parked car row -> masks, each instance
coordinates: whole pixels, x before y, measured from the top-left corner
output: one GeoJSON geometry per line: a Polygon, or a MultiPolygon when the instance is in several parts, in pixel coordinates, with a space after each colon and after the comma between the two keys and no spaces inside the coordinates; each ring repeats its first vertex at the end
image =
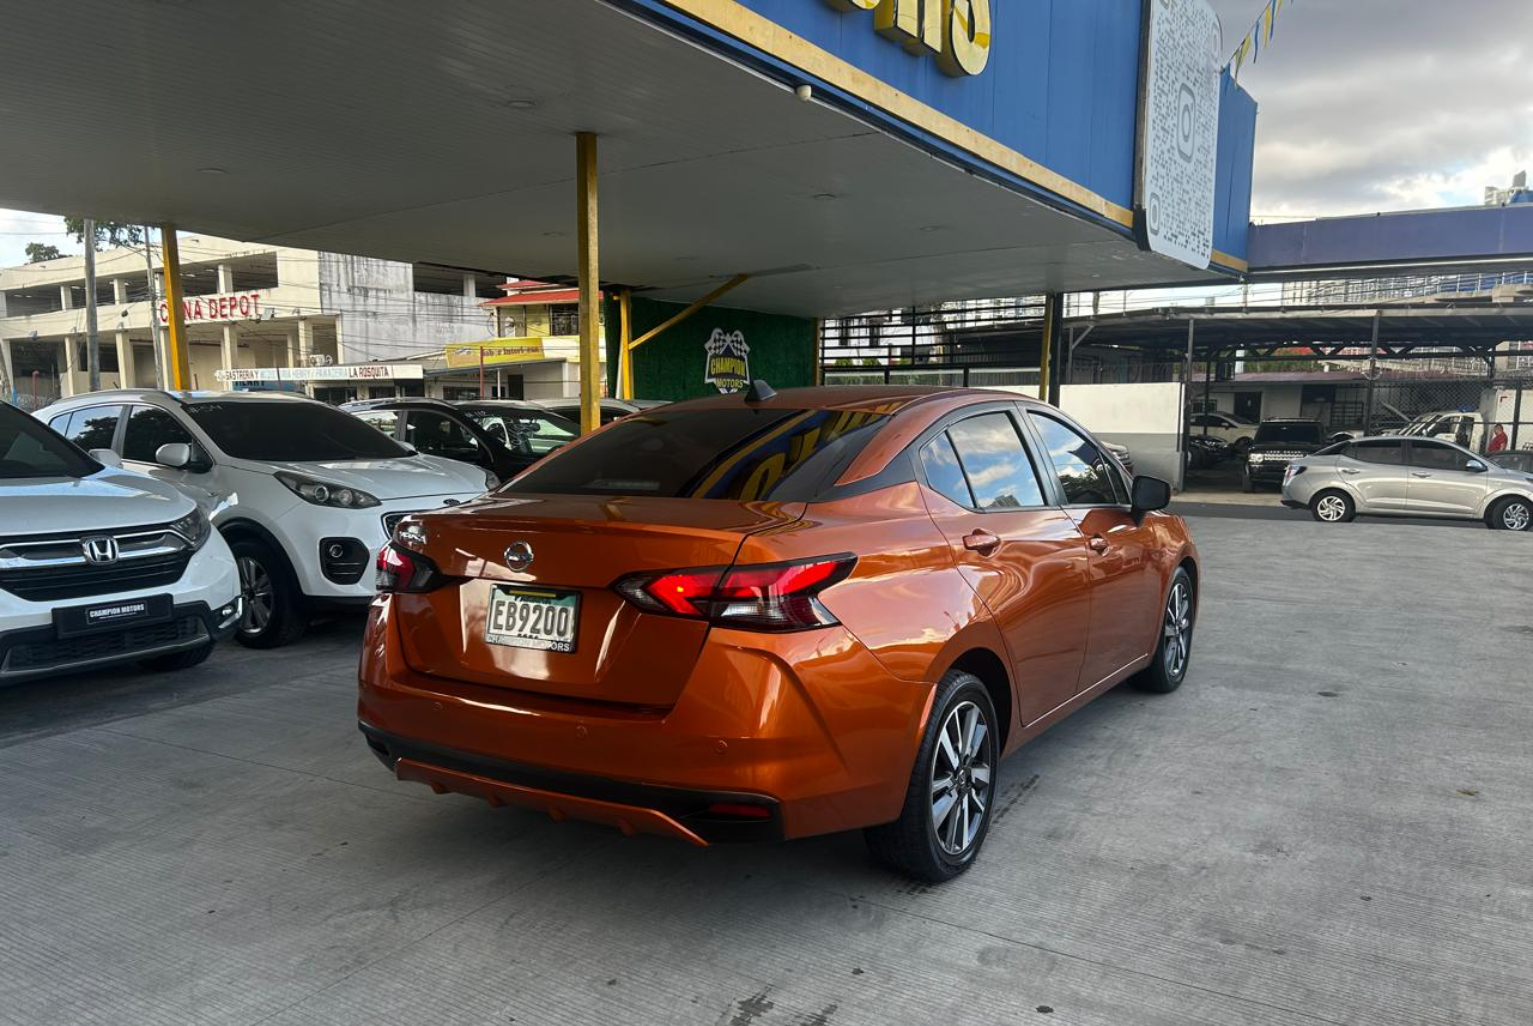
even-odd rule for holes
{"type": "MultiPolygon", "coordinates": [[[[538,404],[503,399],[455,403],[426,399],[389,399],[332,406],[288,393],[113,390],[62,400],[31,416],[0,403],[0,487],[6,515],[0,526],[0,682],[136,660],[164,670],[202,661],[217,641],[232,636],[247,647],[268,648],[296,641],[314,615],[371,601],[373,558],[405,514],[466,501],[510,478],[579,436],[579,425],[538,404]]],[[[661,404],[606,400],[603,413],[617,417],[661,404]]]]}

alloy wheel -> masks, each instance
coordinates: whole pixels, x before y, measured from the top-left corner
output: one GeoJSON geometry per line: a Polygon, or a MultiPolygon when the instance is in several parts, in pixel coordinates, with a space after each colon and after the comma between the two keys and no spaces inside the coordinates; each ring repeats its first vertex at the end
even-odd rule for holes
{"type": "Polygon", "coordinates": [[[994,762],[994,740],[983,711],[975,702],[964,701],[949,712],[941,727],[933,763],[931,783],[931,816],[936,838],[943,851],[950,856],[962,855],[973,843],[987,816],[994,762]]]}
{"type": "Polygon", "coordinates": [[[1325,495],[1316,503],[1316,512],[1320,519],[1327,522],[1340,522],[1345,518],[1347,510],[1345,501],[1341,497],[1334,495],[1325,495]]]}
{"type": "Polygon", "coordinates": [[[1165,614],[1163,657],[1167,676],[1174,680],[1179,679],[1186,667],[1190,652],[1192,623],[1189,588],[1185,580],[1178,580],[1174,585],[1168,598],[1165,614]]]}
{"type": "Polygon", "coordinates": [[[1528,530],[1533,516],[1528,505],[1520,502],[1514,502],[1507,505],[1502,512],[1502,521],[1505,528],[1512,531],[1523,531],[1528,530]]]}
{"type": "Polygon", "coordinates": [[[257,560],[249,556],[240,556],[237,561],[244,604],[244,610],[240,625],[241,633],[255,635],[264,632],[270,623],[274,612],[275,598],[273,582],[265,567],[257,560]]]}

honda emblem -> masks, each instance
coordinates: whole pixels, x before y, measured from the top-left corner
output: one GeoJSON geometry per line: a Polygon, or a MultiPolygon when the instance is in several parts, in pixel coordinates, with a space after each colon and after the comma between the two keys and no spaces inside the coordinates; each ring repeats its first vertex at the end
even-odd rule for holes
{"type": "Polygon", "coordinates": [[[93,536],[82,539],[82,547],[84,556],[87,562],[94,565],[106,565],[113,564],[119,559],[119,547],[116,538],[111,536],[93,536]]]}

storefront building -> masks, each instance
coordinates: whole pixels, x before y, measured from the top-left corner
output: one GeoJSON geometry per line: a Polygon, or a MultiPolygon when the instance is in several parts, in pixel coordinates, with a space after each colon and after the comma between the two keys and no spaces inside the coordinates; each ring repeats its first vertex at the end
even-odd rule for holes
{"type": "MultiPolygon", "coordinates": [[[[496,316],[480,304],[501,294],[501,275],[184,235],[180,240],[186,297],[182,306],[190,343],[191,384],[195,388],[281,388],[305,390],[327,400],[354,397],[358,389],[414,391],[423,387],[420,366],[393,369],[458,341],[493,336],[496,316]]],[[[66,258],[0,270],[0,397],[25,406],[41,404],[88,389],[84,257],[66,258]]],[[[141,248],[111,250],[97,255],[97,314],[102,388],[157,386],[156,339],[167,318],[163,301],[151,300],[151,276],[159,276],[159,247],[152,247],[149,265],[141,248]]]]}

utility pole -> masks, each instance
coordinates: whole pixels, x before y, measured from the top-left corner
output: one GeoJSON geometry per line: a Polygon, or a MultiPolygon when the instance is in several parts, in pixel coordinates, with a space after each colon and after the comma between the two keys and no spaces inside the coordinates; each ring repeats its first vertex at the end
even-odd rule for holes
{"type": "Polygon", "coordinates": [[[146,283],[148,300],[150,308],[149,319],[156,376],[156,387],[162,389],[168,388],[165,359],[163,353],[163,341],[158,321],[158,307],[156,282],[152,259],[151,226],[146,224],[143,228],[144,253],[146,264],[146,283]]]}
{"type": "Polygon", "coordinates": [[[83,240],[85,244],[85,251],[87,351],[89,391],[94,392],[101,389],[100,368],[100,341],[98,327],[96,292],[95,251],[95,221],[86,217],[83,226],[83,240]]]}

